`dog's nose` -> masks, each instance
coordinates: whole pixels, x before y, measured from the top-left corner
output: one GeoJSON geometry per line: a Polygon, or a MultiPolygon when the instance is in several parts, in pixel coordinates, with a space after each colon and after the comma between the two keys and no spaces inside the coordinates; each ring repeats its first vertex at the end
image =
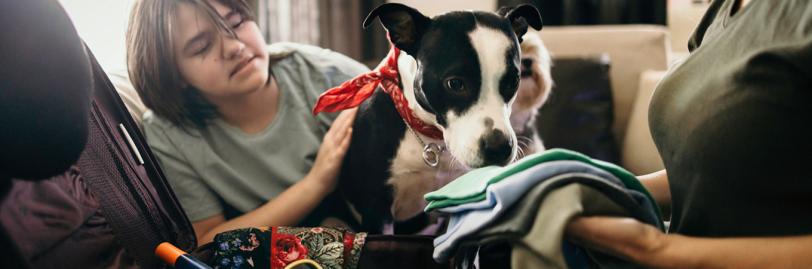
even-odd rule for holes
{"type": "Polygon", "coordinates": [[[507,137],[505,133],[499,130],[493,130],[480,139],[480,146],[481,156],[483,156],[484,162],[483,166],[492,165],[506,165],[510,160],[513,148],[513,141],[507,137]]]}

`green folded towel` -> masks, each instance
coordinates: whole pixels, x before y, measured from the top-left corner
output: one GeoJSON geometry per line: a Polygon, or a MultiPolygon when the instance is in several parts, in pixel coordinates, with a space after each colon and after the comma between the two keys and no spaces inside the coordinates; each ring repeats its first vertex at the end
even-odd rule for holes
{"type": "MultiPolygon", "coordinates": [[[[429,202],[426,211],[484,200],[487,186],[498,182],[507,177],[544,162],[566,160],[580,161],[611,173],[623,182],[626,187],[643,193],[652,201],[654,201],[650,194],[642,185],[632,173],[614,164],[594,159],[580,153],[563,149],[551,149],[527,156],[512,164],[503,167],[491,166],[475,169],[454,180],[439,190],[427,194],[423,197],[429,202]]],[[[656,206],[657,216],[661,216],[658,208],[656,206]]]]}

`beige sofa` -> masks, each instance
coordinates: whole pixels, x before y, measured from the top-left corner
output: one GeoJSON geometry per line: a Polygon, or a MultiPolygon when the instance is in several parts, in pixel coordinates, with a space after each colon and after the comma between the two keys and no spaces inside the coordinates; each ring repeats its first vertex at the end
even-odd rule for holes
{"type": "Polygon", "coordinates": [[[621,154],[621,165],[636,174],[643,174],[663,169],[662,162],[651,138],[648,127],[648,105],[655,86],[668,67],[671,49],[668,31],[665,27],[646,25],[620,25],[616,26],[578,26],[546,27],[539,33],[554,58],[563,57],[591,56],[608,54],[611,62],[610,75],[614,105],[614,115],[613,132],[621,154]]]}

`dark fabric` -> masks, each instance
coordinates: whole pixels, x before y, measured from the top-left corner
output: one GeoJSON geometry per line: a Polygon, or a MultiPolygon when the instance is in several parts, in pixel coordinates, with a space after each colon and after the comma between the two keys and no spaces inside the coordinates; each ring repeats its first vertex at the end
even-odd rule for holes
{"type": "Polygon", "coordinates": [[[32,268],[71,268],[134,267],[134,260],[123,254],[123,249],[119,246],[109,225],[100,211],[98,202],[86,185],[78,168],[74,166],[63,174],[49,179],[36,182],[13,180],[13,186],[0,206],[0,222],[8,232],[23,258],[29,262],[32,268]]]}
{"type": "Polygon", "coordinates": [[[498,6],[505,6],[529,3],[539,8],[545,25],[583,25],[606,24],[656,24],[665,25],[667,20],[667,1],[663,0],[498,0],[498,6]]]}
{"type": "MultiPolygon", "coordinates": [[[[87,137],[86,125],[90,96],[90,74],[89,63],[84,53],[84,48],[71,22],[57,1],[41,0],[25,1],[0,1],[0,25],[7,26],[0,34],[0,116],[0,196],[0,200],[5,200],[19,181],[11,178],[20,178],[41,180],[64,173],[76,160],[81,152],[87,137]]],[[[18,249],[16,238],[27,234],[3,228],[0,232],[0,248],[4,253],[0,268],[26,268],[33,265],[29,263],[31,255],[18,249]]],[[[19,213],[8,210],[1,210],[0,215],[19,213]]],[[[17,219],[23,225],[30,224],[17,219]]],[[[40,267],[36,262],[33,266],[40,267]]],[[[29,235],[35,237],[42,235],[29,235]]]]}
{"type": "Polygon", "coordinates": [[[692,40],[693,54],[660,83],[653,96],[649,114],[650,130],[667,170],[672,199],[672,232],[696,236],[724,237],[731,236],[770,236],[812,234],[812,171],[809,167],[809,155],[812,150],[812,128],[807,127],[812,121],[812,19],[812,2],[806,0],[752,1],[732,17],[734,1],[714,1],[692,40]]]}
{"type": "MultiPolygon", "coordinates": [[[[527,234],[534,226],[543,202],[551,194],[562,188],[575,184],[579,184],[585,188],[592,190],[591,195],[586,195],[582,197],[580,214],[589,215],[597,215],[616,214],[616,210],[609,210],[616,206],[626,212],[624,216],[631,217],[661,229],[665,229],[658,217],[653,202],[645,195],[635,190],[627,188],[616,178],[587,174],[553,179],[552,183],[540,183],[532,187],[517,204],[510,206],[506,212],[496,221],[475,234],[464,239],[460,244],[458,256],[469,256],[478,251],[482,258],[483,249],[495,249],[497,257],[500,252],[504,252],[504,243],[524,245],[521,241],[526,239],[527,234]]],[[[572,248],[563,255],[580,256],[580,259],[567,259],[570,263],[579,262],[588,264],[592,267],[611,268],[636,268],[636,266],[621,260],[595,252],[587,249],[589,256],[576,253],[584,250],[577,248],[572,248]]],[[[486,260],[487,264],[498,264],[500,261],[486,260]]],[[[492,258],[493,253],[487,253],[486,258],[492,258]]],[[[539,238],[536,240],[552,240],[545,238],[539,238]]],[[[555,201],[546,201],[551,203],[555,201]]]]}
{"type": "Polygon", "coordinates": [[[551,72],[552,78],[555,83],[548,100],[541,108],[536,119],[539,134],[546,148],[564,148],[579,152],[593,158],[614,163],[619,163],[619,152],[612,132],[613,114],[613,106],[612,93],[609,75],[609,63],[606,57],[587,57],[583,58],[558,58],[554,60],[551,72]]]}
{"type": "Polygon", "coordinates": [[[0,262],[0,268],[17,268],[21,269],[30,268],[29,264],[25,261],[22,255],[13,242],[10,236],[6,230],[0,229],[0,249],[5,250],[4,257],[0,262]]]}
{"type": "Polygon", "coordinates": [[[359,269],[373,268],[396,269],[409,269],[414,268],[431,269],[452,268],[448,264],[439,264],[432,259],[433,247],[433,237],[427,236],[391,235],[368,235],[358,264],[359,269]]]}
{"type": "Polygon", "coordinates": [[[88,60],[81,42],[71,22],[57,1],[41,0],[25,1],[0,1],[0,25],[5,26],[0,35],[0,118],[0,179],[16,178],[43,179],[63,172],[76,161],[85,143],[87,131],[86,120],[90,96],[90,72],[88,60]]]}
{"type": "Polygon", "coordinates": [[[113,87],[91,55],[91,61],[94,78],[94,93],[91,112],[88,120],[87,143],[77,163],[63,174],[36,182],[14,180],[1,205],[0,221],[20,252],[21,258],[29,262],[32,268],[128,268],[133,267],[160,268],[164,266],[153,254],[154,248],[161,242],[167,241],[187,250],[194,249],[195,241],[193,230],[159,171],[139,132],[113,87]],[[126,138],[128,134],[138,151],[133,151],[126,138]]]}
{"type": "Polygon", "coordinates": [[[137,260],[140,266],[154,268],[164,265],[153,253],[156,246],[162,242],[169,242],[190,252],[195,246],[196,241],[192,227],[158,167],[156,159],[149,150],[143,137],[111,83],[89,51],[94,77],[94,95],[89,123],[89,133],[88,144],[78,163],[89,187],[99,199],[99,204],[115,233],[117,241],[137,260]]]}
{"type": "MultiPolygon", "coordinates": [[[[127,268],[131,267],[160,268],[165,266],[151,253],[160,242],[168,241],[186,250],[194,249],[195,239],[192,228],[156,165],[155,159],[147,148],[138,128],[101,68],[88,52],[85,57],[89,60],[93,75],[92,84],[85,92],[93,92],[90,114],[83,119],[87,143],[77,162],[67,171],[60,175],[36,182],[14,180],[1,205],[0,220],[19,252],[18,258],[28,261],[33,268],[127,268]]],[[[22,119],[36,122],[35,118],[26,117],[22,119]]],[[[60,139],[59,133],[52,133],[55,139],[60,139]]],[[[72,98],[64,98],[62,102],[71,102],[72,98]]]]}

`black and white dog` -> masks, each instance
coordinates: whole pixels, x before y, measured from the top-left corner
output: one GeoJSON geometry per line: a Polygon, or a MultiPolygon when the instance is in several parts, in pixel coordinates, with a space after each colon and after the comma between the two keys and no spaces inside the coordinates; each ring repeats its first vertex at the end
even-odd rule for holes
{"type": "MultiPolygon", "coordinates": [[[[530,5],[519,6],[502,15],[479,11],[452,12],[429,18],[412,8],[401,4],[390,3],[379,6],[368,15],[364,22],[365,29],[378,17],[388,32],[391,42],[401,51],[397,64],[402,92],[414,116],[425,124],[435,127],[442,132],[442,138],[435,139],[417,132],[406,124],[396,109],[396,104],[386,92],[378,90],[360,106],[353,128],[353,138],[339,177],[339,191],[349,204],[364,231],[381,232],[385,223],[425,220],[422,210],[425,206],[424,194],[437,189],[454,179],[460,167],[474,168],[492,165],[504,165],[514,160],[517,153],[517,140],[509,119],[520,78],[520,43],[529,26],[540,31],[542,24],[538,10],[530,5]]],[[[416,231],[395,224],[395,233],[416,231]]]]}

